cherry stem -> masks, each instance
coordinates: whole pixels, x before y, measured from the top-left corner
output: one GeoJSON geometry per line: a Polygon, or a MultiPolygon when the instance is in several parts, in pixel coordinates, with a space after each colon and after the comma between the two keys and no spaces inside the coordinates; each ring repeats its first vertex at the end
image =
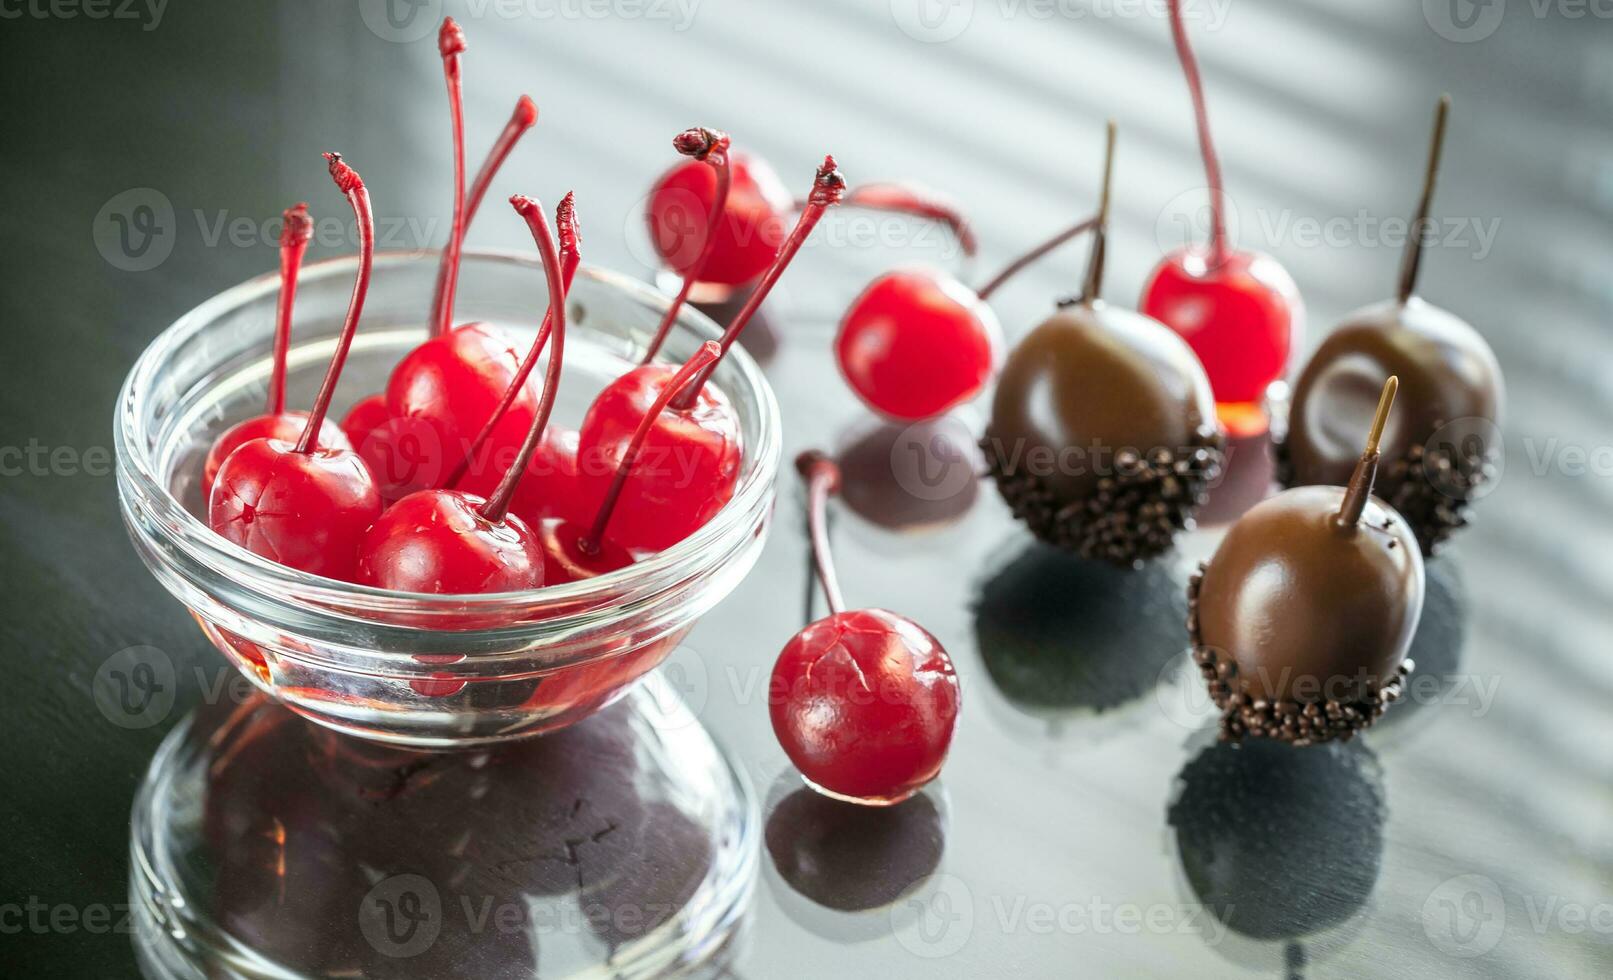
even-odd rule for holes
{"type": "Polygon", "coordinates": [[[717,342],[707,340],[661,389],[656,399],[642,417],[619,462],[611,484],[601,501],[591,528],[578,544],[579,549],[586,554],[596,554],[623,489],[644,443],[660,416],[674,396],[695,380],[697,375],[721,356],[721,348],[717,342]]]}
{"type": "Polygon", "coordinates": [[[482,518],[495,523],[503,522],[516,489],[548,423],[557,395],[563,359],[565,336],[565,305],[566,291],[554,236],[541,204],[530,198],[517,194],[510,198],[510,203],[526,222],[541,255],[549,296],[549,313],[553,318],[551,350],[543,389],[533,423],[515,459],[492,494],[479,510],[482,518]]]}
{"type": "Polygon", "coordinates": [[[681,132],[673,141],[674,148],[680,153],[708,164],[715,170],[716,184],[708,213],[703,242],[695,261],[687,270],[678,293],[663,315],[640,363],[644,365],[651,363],[661,348],[694,285],[704,271],[715,243],[719,224],[724,216],[731,185],[731,169],[728,156],[731,141],[727,133],[698,127],[681,132]]]}
{"type": "Polygon", "coordinates": [[[1448,114],[1451,102],[1450,95],[1441,95],[1436,109],[1421,197],[1416,215],[1410,226],[1410,235],[1403,258],[1397,293],[1397,300],[1403,304],[1410,298],[1415,289],[1423,247],[1423,239],[1429,220],[1429,214],[1440,164],[1448,114]]]}
{"type": "Polygon", "coordinates": [[[291,323],[300,267],[312,235],[313,226],[306,203],[299,203],[283,212],[283,223],[280,238],[280,288],[277,304],[271,373],[265,411],[266,415],[278,415],[284,411],[287,367],[291,323]]]}
{"type": "Polygon", "coordinates": [[[346,197],[354,212],[359,235],[360,259],[347,314],[331,361],[304,429],[294,451],[303,454],[310,454],[317,443],[317,437],[329,409],[336,385],[353,341],[369,286],[373,262],[375,239],[374,223],[369,196],[360,175],[343,162],[340,153],[328,152],[322,155],[327,160],[330,174],[337,187],[346,197]]]}
{"type": "Polygon", "coordinates": [[[1105,258],[1110,202],[1110,192],[1113,160],[1116,138],[1116,124],[1111,118],[1106,125],[1106,145],[1099,200],[1099,207],[1095,222],[1095,230],[1083,287],[1081,302],[1090,306],[1100,298],[1105,258]]]}
{"type": "Polygon", "coordinates": [[[802,453],[796,460],[797,469],[807,484],[808,527],[814,568],[831,614],[840,614],[844,609],[844,601],[836,573],[827,532],[827,503],[829,496],[838,492],[841,484],[841,473],[837,464],[820,451],[813,450],[802,453]]]}
{"type": "Polygon", "coordinates": [[[1223,211],[1224,185],[1220,166],[1210,132],[1202,82],[1196,58],[1189,43],[1184,25],[1181,0],[1167,0],[1173,42],[1186,80],[1193,106],[1196,128],[1210,196],[1210,217],[1211,221],[1209,263],[1211,268],[1218,267],[1224,257],[1227,245],[1223,211]]]}
{"type": "Polygon", "coordinates": [[[1349,481],[1337,518],[1338,525],[1345,527],[1352,527],[1358,525],[1372,491],[1380,459],[1379,445],[1384,428],[1398,389],[1398,376],[1389,376],[1383,387],[1364,451],[1349,481]]]}
{"type": "MultiPolygon", "coordinates": [[[[721,337],[719,361],[728,351],[751,320],[826,210],[840,201],[847,185],[832,156],[826,156],[815,173],[813,190],[801,212],[794,227],[772,264],[752,291],[721,337]]],[[[684,389],[672,403],[674,410],[686,411],[692,406],[716,365],[716,361],[703,371],[696,383],[684,389]]]]}
{"type": "Polygon", "coordinates": [[[1050,237],[1012,261],[976,292],[980,299],[985,300],[1012,277],[1050,252],[1084,232],[1093,228],[1097,223],[1097,216],[1090,216],[1050,237]]]}
{"type": "Polygon", "coordinates": [[[454,305],[466,220],[466,191],[461,56],[466,46],[463,32],[453,18],[446,17],[439,30],[438,45],[442,60],[449,100],[454,158],[454,195],[452,224],[442,263],[447,269],[440,302],[433,312],[432,336],[440,336],[449,329],[450,313],[454,305]]]}
{"type": "MultiPolygon", "coordinates": [[[[550,337],[553,321],[553,297],[532,345],[502,396],[500,401],[466,450],[463,457],[444,485],[453,489],[462,478],[476,455],[523,389],[550,337]]],[[[568,192],[556,209],[560,260],[563,286],[568,295],[580,263],[580,230],[575,213],[574,194],[568,192]]]]}
{"type": "MultiPolygon", "coordinates": [[[[928,188],[904,182],[876,182],[853,188],[846,193],[841,203],[845,206],[908,215],[938,222],[946,226],[957,241],[965,257],[972,258],[977,252],[978,242],[970,224],[955,201],[928,188]]],[[[797,201],[797,209],[805,208],[807,202],[797,201]]]]}
{"type": "MultiPolygon", "coordinates": [[[[464,224],[467,232],[493,179],[520,139],[535,123],[538,117],[537,106],[529,96],[521,95],[512,115],[492,147],[471,184],[465,203],[464,224]]],[[[445,249],[440,259],[431,305],[431,324],[435,325],[444,314],[443,298],[449,271],[449,252],[445,249]]],[[[452,322],[452,309],[446,310],[448,322],[452,322]]]]}

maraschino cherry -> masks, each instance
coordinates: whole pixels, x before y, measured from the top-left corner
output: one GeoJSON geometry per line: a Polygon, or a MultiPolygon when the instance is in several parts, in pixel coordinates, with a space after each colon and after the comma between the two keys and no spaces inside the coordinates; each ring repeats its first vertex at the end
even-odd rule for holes
{"type": "MultiPolygon", "coordinates": [[[[300,203],[284,212],[280,243],[280,288],[278,297],[271,374],[264,414],[236,424],[218,437],[204,460],[202,486],[204,498],[209,497],[216,474],[226,458],[243,443],[260,437],[295,443],[305,426],[309,413],[285,410],[286,369],[290,329],[300,266],[314,227],[305,203],[300,203]]],[[[319,447],[351,450],[352,446],[339,428],[327,420],[321,425],[317,438],[319,447]]]]}
{"type": "Polygon", "coordinates": [[[861,804],[890,805],[909,798],[939,773],[950,745],[960,705],[959,685],[950,658],[937,639],[913,621],[883,609],[846,610],[833,565],[825,524],[827,498],[839,488],[839,468],[821,453],[806,452],[796,464],[807,484],[809,526],[816,573],[831,614],[806,626],[785,645],[775,664],[768,687],[771,722],[783,749],[810,785],[829,795],[861,804]]]}
{"type": "Polygon", "coordinates": [[[462,490],[428,489],[412,493],[391,506],[369,530],[358,550],[357,574],[359,583],[397,591],[437,594],[472,594],[533,590],[545,585],[545,560],[539,537],[526,523],[509,512],[510,501],[541,438],[556,397],[563,360],[565,329],[565,295],[555,239],[539,204],[528,198],[516,195],[510,202],[531,227],[541,255],[548,285],[553,326],[551,354],[544,388],[526,439],[518,455],[491,496],[485,498],[462,490]]]}
{"type": "Polygon", "coordinates": [[[632,553],[606,535],[611,519],[616,512],[623,488],[641,454],[645,442],[668,403],[721,355],[720,344],[707,340],[661,389],[638,425],[621,458],[611,483],[590,524],[582,525],[562,517],[545,518],[538,527],[547,560],[546,579],[550,585],[594,577],[633,564],[632,553]]]}
{"type": "Polygon", "coordinates": [[[718,228],[726,214],[726,205],[730,190],[732,169],[729,162],[730,136],[720,131],[697,127],[681,132],[673,141],[674,148],[681,154],[708,165],[713,171],[715,182],[710,199],[704,232],[694,259],[682,272],[683,281],[679,291],[669,305],[648,344],[640,363],[647,365],[653,362],[692,289],[703,273],[719,237],[718,228]]]}
{"type": "MultiPolygon", "coordinates": [[[[987,302],[990,295],[1021,269],[1094,224],[1089,217],[1040,244],[1016,260],[976,292],[945,271],[924,267],[903,268],[880,275],[854,300],[841,320],[835,344],[837,364],[852,390],[875,412],[898,421],[915,421],[936,417],[976,397],[993,378],[1002,355],[1002,328],[987,302]]],[[[942,211],[931,214],[955,229],[968,228],[942,211]]]]}
{"type": "MultiPolygon", "coordinates": [[[[682,540],[702,526],[731,498],[739,475],[741,456],[739,421],[724,395],[705,383],[716,364],[709,365],[659,412],[642,446],[643,464],[631,469],[619,491],[621,502],[613,525],[616,541],[629,550],[662,550],[682,540]]],[[[677,373],[669,365],[653,364],[636,367],[608,385],[592,403],[580,431],[579,449],[585,498],[592,504],[605,500],[642,420],[677,373]]],[[[827,209],[838,202],[846,184],[831,156],[816,171],[812,195],[775,259],[721,338],[720,351],[725,356],[827,209]]]]}
{"type": "Polygon", "coordinates": [[[360,260],[348,312],[325,378],[297,443],[263,437],[243,443],[225,459],[217,474],[209,499],[209,524],[216,533],[253,552],[298,570],[337,579],[352,579],[359,541],[381,512],[381,498],[372,474],[357,454],[344,448],[322,448],[316,442],[358,325],[370,281],[374,248],[374,226],[368,194],[360,175],[345,164],[338,153],[326,153],[331,177],[353,207],[360,235],[360,260]]]}
{"type": "Polygon", "coordinates": [[[1185,32],[1181,0],[1167,0],[1172,34],[1192,100],[1209,191],[1210,237],[1207,247],[1190,245],[1168,253],[1150,275],[1139,302],[1139,311],[1168,325],[1186,339],[1203,364],[1212,386],[1222,423],[1235,435],[1262,432],[1267,422],[1261,402],[1270,384],[1284,374],[1295,338],[1303,331],[1304,311],[1298,289],[1289,273],[1269,255],[1232,249],[1227,242],[1222,175],[1211,138],[1199,70],[1185,32]]]}
{"type": "Polygon", "coordinates": [[[751,282],[774,262],[784,240],[785,221],[791,209],[791,198],[775,172],[764,160],[741,151],[725,152],[726,194],[722,204],[722,220],[714,236],[703,233],[725,180],[719,169],[700,159],[690,159],[673,167],[656,181],[647,200],[646,216],[651,242],[660,258],[677,274],[686,275],[698,264],[701,281],[731,287],[751,282]]]}

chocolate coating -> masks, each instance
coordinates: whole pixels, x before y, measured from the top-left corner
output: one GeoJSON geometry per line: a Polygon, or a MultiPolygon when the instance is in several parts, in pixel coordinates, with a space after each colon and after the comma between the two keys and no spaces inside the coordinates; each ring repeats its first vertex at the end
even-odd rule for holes
{"type": "Polygon", "coordinates": [[[1200,363],[1182,339],[1152,318],[1100,302],[1071,304],[1042,323],[1013,349],[1000,376],[984,445],[989,465],[1006,500],[1041,538],[1087,555],[1127,563],[1161,552],[1202,501],[1203,487],[1219,466],[1221,445],[1210,386],[1200,363]]]}
{"type": "Polygon", "coordinates": [[[1336,520],[1345,493],[1342,488],[1315,486],[1288,490],[1254,507],[1233,526],[1190,590],[1189,627],[1198,661],[1223,712],[1224,737],[1258,734],[1304,743],[1348,736],[1370,724],[1398,694],[1403,664],[1421,615],[1424,587],[1423,559],[1408,524],[1393,510],[1375,498],[1368,502],[1359,525],[1342,527],[1336,520]]]}
{"type": "Polygon", "coordinates": [[[1500,366],[1488,344],[1469,324],[1453,314],[1414,297],[1402,304],[1393,300],[1356,311],[1327,338],[1310,359],[1296,384],[1283,460],[1284,478],[1291,485],[1342,485],[1347,482],[1360,452],[1359,435],[1370,421],[1384,377],[1398,375],[1401,388],[1382,439],[1381,451],[1386,463],[1379,475],[1376,491],[1406,516],[1426,553],[1466,521],[1463,511],[1487,476],[1488,458],[1500,450],[1482,437],[1500,422],[1504,405],[1504,389],[1500,366]],[[1477,419],[1491,424],[1463,424],[1463,435],[1478,434],[1480,444],[1430,445],[1437,432],[1452,422],[1477,419]],[[1444,475],[1430,481],[1430,467],[1444,475]]]}

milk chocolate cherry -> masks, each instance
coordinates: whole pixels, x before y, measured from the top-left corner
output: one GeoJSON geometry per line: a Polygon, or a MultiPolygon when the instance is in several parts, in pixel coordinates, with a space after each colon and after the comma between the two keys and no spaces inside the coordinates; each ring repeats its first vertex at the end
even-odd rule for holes
{"type": "Polygon", "coordinates": [[[1483,337],[1463,319],[1414,295],[1450,101],[1447,95],[1438,104],[1421,199],[1410,231],[1395,298],[1351,313],[1323,342],[1305,366],[1296,385],[1287,438],[1280,450],[1280,470],[1287,485],[1343,484],[1351,474],[1348,433],[1370,413],[1373,378],[1395,373],[1402,381],[1399,408],[1384,437],[1385,464],[1379,480],[1379,494],[1405,517],[1427,555],[1468,522],[1468,509],[1491,478],[1500,448],[1493,439],[1504,410],[1504,386],[1500,365],[1483,337]]]}
{"type": "Polygon", "coordinates": [[[317,441],[358,325],[370,281],[374,249],[374,225],[368,193],[359,174],[344,163],[339,154],[327,153],[330,175],[352,206],[360,235],[360,258],[349,307],[327,372],[299,439],[294,443],[273,438],[255,438],[239,446],[222,462],[209,496],[208,525],[227,540],[293,569],[348,581],[354,576],[358,542],[381,514],[382,501],[373,476],[358,454],[343,448],[322,448],[317,441]]]}
{"type": "Polygon", "coordinates": [[[1182,334],[1202,363],[1227,427],[1243,435],[1263,431],[1267,421],[1261,404],[1267,388],[1285,372],[1294,338],[1303,330],[1304,310],[1298,289],[1289,273],[1269,255],[1233,249],[1227,243],[1222,175],[1212,141],[1198,66],[1186,36],[1181,0],[1168,0],[1173,41],[1189,88],[1210,197],[1210,238],[1207,246],[1190,245],[1167,254],[1148,278],[1138,308],[1182,334]]]}
{"type": "Polygon", "coordinates": [[[1086,556],[1128,566],[1166,551],[1203,501],[1205,484],[1220,470],[1224,440],[1217,426],[1211,388],[1196,357],[1182,339],[1152,317],[1107,305],[1100,299],[1115,129],[1110,122],[1098,219],[1083,292],[1025,337],[1009,355],[998,382],[983,447],[989,469],[1007,503],[1040,539],[1086,556]]]}
{"type": "Polygon", "coordinates": [[[1380,440],[1395,400],[1396,378],[1384,383],[1366,445],[1346,487],[1310,486],[1287,490],[1255,506],[1232,526],[1215,553],[1190,582],[1188,625],[1195,659],[1222,714],[1220,729],[1222,738],[1270,737],[1302,745],[1351,737],[1372,724],[1401,693],[1403,678],[1414,666],[1406,657],[1421,614],[1424,589],[1423,561],[1411,528],[1393,508],[1371,495],[1380,460],[1380,440]]]}
{"type": "MultiPolygon", "coordinates": [[[[204,499],[209,496],[217,473],[226,458],[242,444],[256,438],[267,438],[290,442],[297,441],[308,419],[308,413],[285,409],[286,365],[289,349],[289,336],[299,271],[313,228],[306,204],[300,203],[283,212],[280,240],[280,288],[278,296],[271,372],[264,414],[240,422],[220,435],[210,448],[203,465],[202,490],[204,499]]],[[[322,448],[351,450],[352,446],[341,429],[327,419],[321,424],[315,443],[322,448]]]]}
{"type": "Polygon", "coordinates": [[[786,644],[775,663],[769,684],[769,707],[774,732],[791,761],[814,788],[849,802],[887,806],[908,799],[939,773],[950,745],[960,705],[958,682],[950,658],[938,640],[912,620],[883,609],[846,610],[834,568],[825,527],[827,498],[839,489],[839,468],[822,453],[808,452],[796,464],[807,484],[809,526],[816,574],[831,614],[808,625],[786,644]]]}

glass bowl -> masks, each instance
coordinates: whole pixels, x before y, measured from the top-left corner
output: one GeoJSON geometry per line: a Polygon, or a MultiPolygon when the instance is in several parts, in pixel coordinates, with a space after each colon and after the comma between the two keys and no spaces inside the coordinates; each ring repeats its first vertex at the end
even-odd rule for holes
{"type": "MultiPolygon", "coordinates": [[[[132,368],[119,398],[114,427],[120,507],[134,544],[158,580],[187,607],[210,640],[258,686],[298,714],[358,737],[424,748],[492,743],[566,726],[602,708],[672,652],[702,614],[727,595],[754,565],[767,534],[781,449],[780,420],[772,391],[754,362],[736,346],[712,377],[739,415],[744,459],[734,497],[710,522],[681,543],[615,573],[532,592],[461,596],[432,596],[389,592],[297,572],[230,544],[207,528],[199,485],[202,459],[214,438],[232,424],[261,410],[268,377],[278,276],[271,274],[244,283],[203,302],[156,338],[132,368]]],[[[575,428],[597,391],[636,362],[668,301],[647,286],[607,271],[583,267],[568,297],[566,364],[554,420],[575,428]]],[[[363,319],[335,400],[333,416],[383,386],[392,367],[421,339],[438,261],[436,251],[378,254],[363,319]]],[[[490,321],[529,343],[546,305],[545,279],[536,256],[478,251],[464,256],[456,321],[490,321]]],[[[288,369],[288,405],[311,404],[347,306],[357,258],[346,257],[307,265],[301,275],[288,369]]],[[[701,313],[685,309],[663,352],[668,361],[680,362],[719,330],[701,313]]]]}

